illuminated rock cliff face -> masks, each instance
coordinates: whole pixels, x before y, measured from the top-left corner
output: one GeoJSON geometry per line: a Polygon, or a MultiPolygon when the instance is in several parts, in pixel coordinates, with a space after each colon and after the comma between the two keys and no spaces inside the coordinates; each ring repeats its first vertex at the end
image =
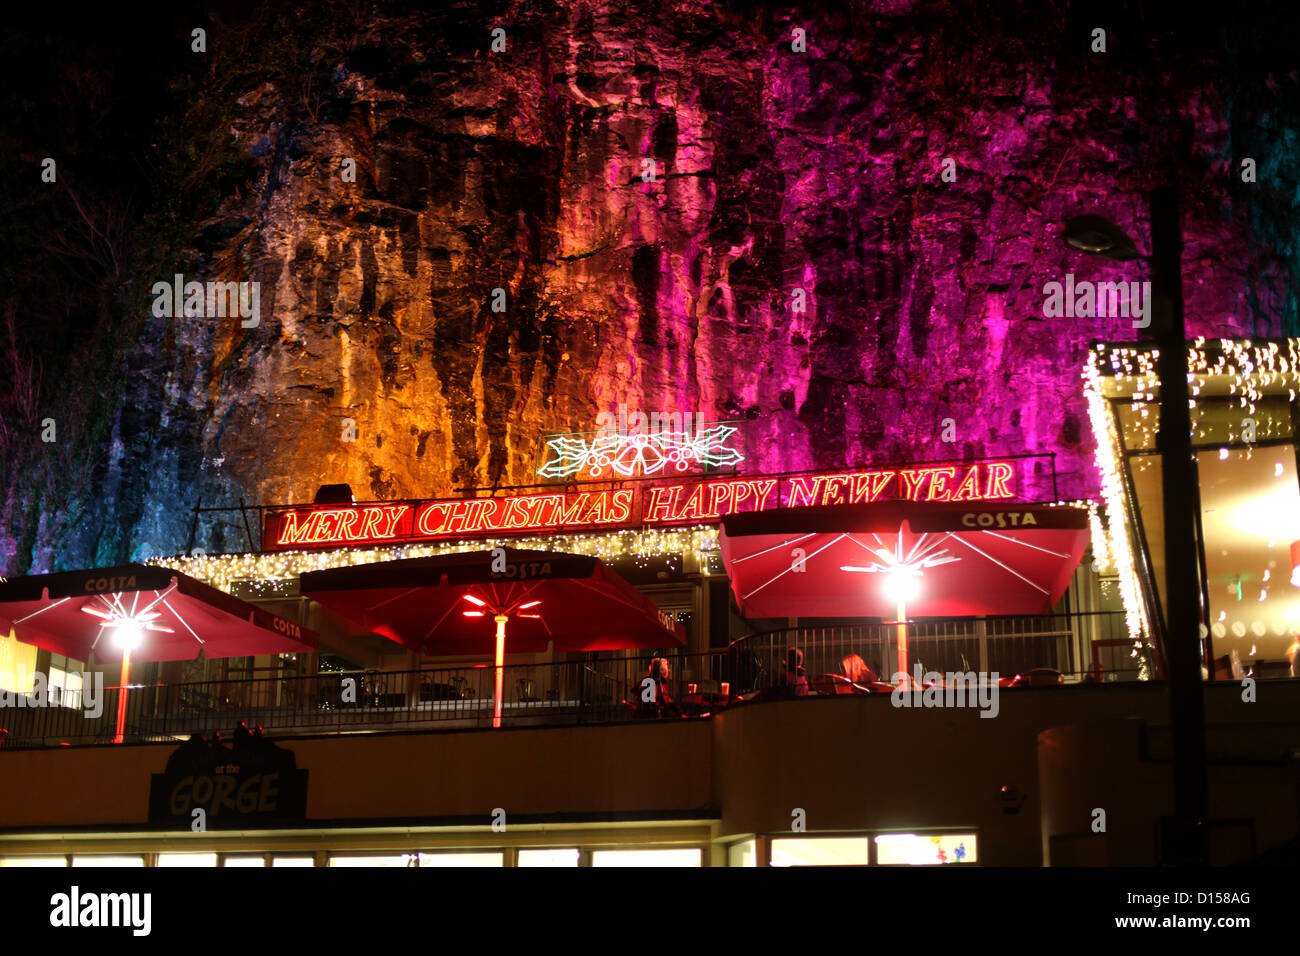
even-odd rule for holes
{"type": "MultiPolygon", "coordinates": [[[[1060,220],[1079,211],[1111,216],[1147,250],[1143,195],[1183,146],[1188,321],[1192,334],[1282,334],[1289,280],[1274,251],[1256,246],[1251,224],[1264,185],[1243,185],[1236,170],[1246,144],[1229,129],[1227,92],[1192,58],[1155,66],[1114,29],[1106,55],[1089,51],[1091,23],[1033,10],[965,23],[942,3],[858,3],[842,15],[690,2],[611,3],[492,4],[431,15],[379,4],[323,88],[306,94],[252,82],[237,100],[231,132],[252,163],[250,180],[215,213],[185,278],[259,281],[261,320],[253,329],[231,319],[152,320],[175,347],[142,360],[110,454],[97,550],[38,541],[35,564],[172,552],[184,546],[193,503],[308,501],[320,482],[350,482],[359,497],[431,496],[465,486],[530,482],[546,435],[595,428],[598,413],[626,407],[743,421],[747,470],[776,471],[915,459],[1055,452],[1063,497],[1092,496],[1098,485],[1079,376],[1090,341],[1137,338],[1129,318],[1044,318],[1045,282],[1147,278],[1143,263],[1108,264],[1066,250],[1060,220]],[[309,97],[313,121],[286,123],[286,100],[309,97]],[[490,52],[494,27],[505,29],[506,51],[490,52]]],[[[242,532],[217,533],[208,547],[241,547],[242,532]]]]}

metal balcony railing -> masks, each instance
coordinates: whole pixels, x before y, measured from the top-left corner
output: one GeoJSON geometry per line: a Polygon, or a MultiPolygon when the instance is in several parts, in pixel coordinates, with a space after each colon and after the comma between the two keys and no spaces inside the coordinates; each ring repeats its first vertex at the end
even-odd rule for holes
{"type": "MultiPolygon", "coordinates": [[[[316,675],[127,686],[125,742],[175,741],[196,733],[229,735],[240,722],[275,736],[454,728],[492,727],[495,708],[495,667],[488,664],[397,671],[331,672],[316,675]]],[[[637,656],[587,655],[583,660],[504,666],[502,712],[504,726],[549,725],[632,720],[652,655],[637,656]]],[[[115,735],[120,688],[108,687],[96,702],[91,694],[62,697],[60,703],[0,709],[0,747],[13,748],[112,743],[115,735]]],[[[692,683],[702,690],[717,689],[724,651],[703,654],[663,653],[671,674],[668,685],[674,701],[686,696],[692,683]]]]}
{"type": "MultiPolygon", "coordinates": [[[[752,634],[712,652],[602,653],[551,663],[506,665],[503,677],[502,723],[508,728],[632,720],[649,716],[703,716],[724,690],[732,701],[778,686],[788,647],[800,648],[812,691],[826,687],[822,676],[843,674],[843,659],[855,653],[886,682],[895,673],[896,621],[835,626],[804,626],[752,634]],[[645,707],[641,688],[654,655],[667,660],[672,708],[645,707]]],[[[241,722],[274,736],[490,728],[494,717],[495,668],[489,663],[392,671],[361,671],[129,686],[124,735],[127,742],[173,742],[197,733],[230,735],[241,722]]],[[[995,672],[1004,677],[1035,671],[1059,672],[1062,681],[1136,678],[1136,662],[1130,655],[1122,613],[915,620],[908,622],[909,671],[918,662],[926,672],[995,672]]],[[[63,694],[57,703],[0,709],[0,749],[112,743],[114,738],[120,689],[109,686],[95,702],[91,693],[63,694]]]]}
{"type": "Polygon", "coordinates": [[[771,686],[784,668],[788,648],[799,648],[803,657],[803,666],[810,679],[823,674],[842,674],[844,658],[856,653],[883,682],[902,670],[911,676],[918,664],[924,673],[973,672],[1012,677],[1032,671],[1057,671],[1064,683],[1089,678],[1104,680],[1135,680],[1138,672],[1122,611],[1049,615],[913,619],[906,622],[908,658],[902,668],[897,659],[898,621],[787,628],[748,635],[730,645],[729,661],[735,685],[771,686]]]}

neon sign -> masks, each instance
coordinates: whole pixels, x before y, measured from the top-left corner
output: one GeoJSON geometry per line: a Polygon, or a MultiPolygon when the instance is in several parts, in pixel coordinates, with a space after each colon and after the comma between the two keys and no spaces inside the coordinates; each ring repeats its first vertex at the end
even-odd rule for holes
{"type": "Polygon", "coordinates": [[[738,429],[725,425],[717,425],[697,432],[675,431],[657,431],[650,434],[599,434],[590,441],[582,438],[564,437],[550,439],[546,443],[553,455],[537,472],[540,476],[554,478],[570,477],[585,471],[592,478],[600,478],[607,469],[623,477],[655,476],[671,468],[679,472],[687,471],[692,465],[718,468],[736,464],[743,460],[743,455],[725,443],[738,429]]]}
{"type": "Polygon", "coordinates": [[[973,463],[790,476],[647,482],[638,487],[492,497],[407,501],[368,505],[308,507],[278,511],[268,516],[263,537],[266,550],[431,540],[528,532],[715,523],[727,514],[789,508],[868,504],[889,499],[919,502],[971,502],[1016,499],[1016,462],[995,460],[973,463]]]}

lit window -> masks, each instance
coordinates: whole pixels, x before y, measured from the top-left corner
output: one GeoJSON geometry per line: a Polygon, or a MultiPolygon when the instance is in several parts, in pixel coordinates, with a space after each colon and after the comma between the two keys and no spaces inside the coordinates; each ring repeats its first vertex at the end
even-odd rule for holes
{"type": "Polygon", "coordinates": [[[575,848],[549,848],[547,849],[521,849],[518,854],[518,867],[577,867],[579,862],[579,851],[575,848]]]}
{"type": "Polygon", "coordinates": [[[217,853],[160,853],[157,862],[157,866],[170,868],[181,867],[217,867],[217,853]]]}
{"type": "Polygon", "coordinates": [[[82,704],[83,676],[84,663],[56,654],[51,656],[48,680],[50,700],[55,703],[68,708],[80,708],[82,704]]]}
{"type": "Polygon", "coordinates": [[[144,860],[142,856],[74,856],[72,860],[72,867],[144,867],[144,860]]]}
{"type": "Polygon", "coordinates": [[[329,860],[329,867],[406,867],[413,864],[413,857],[409,855],[363,856],[340,855],[336,856],[332,855],[329,860]]]}
{"type": "Polygon", "coordinates": [[[82,706],[83,683],[83,676],[81,672],[70,671],[65,673],[63,689],[60,702],[64,706],[71,708],[78,708],[82,706]]]}
{"type": "Polygon", "coordinates": [[[1198,464],[1205,569],[1209,589],[1211,658],[1220,674],[1231,678],[1234,654],[1244,676],[1290,676],[1288,658],[1300,621],[1300,592],[1291,583],[1293,572],[1290,546],[1300,537],[1300,498],[1294,444],[1270,448],[1268,454],[1248,449],[1230,449],[1226,458],[1201,454],[1198,464]]]}
{"type": "Polygon", "coordinates": [[[0,867],[19,867],[24,868],[47,867],[67,867],[67,862],[65,856],[30,856],[26,857],[10,857],[0,858],[0,867]]]}
{"type": "Polygon", "coordinates": [[[277,856],[272,859],[272,867],[311,867],[315,865],[314,857],[309,856],[277,856]]]}
{"type": "Polygon", "coordinates": [[[975,833],[960,834],[886,834],[875,837],[878,864],[886,865],[939,865],[949,863],[972,863],[977,861],[975,833]]]}
{"type": "Polygon", "coordinates": [[[867,865],[869,861],[869,838],[839,838],[808,837],[773,839],[771,849],[771,866],[824,866],[867,865]]]}
{"type": "Polygon", "coordinates": [[[756,867],[756,841],[751,839],[732,844],[728,849],[728,865],[732,867],[756,867]]]}
{"type": "Polygon", "coordinates": [[[467,852],[453,853],[420,853],[418,858],[420,867],[498,867],[503,866],[503,854],[499,852],[467,852]]]}
{"type": "Polygon", "coordinates": [[[226,856],[223,862],[223,867],[265,867],[265,859],[261,856],[226,856]]]}
{"type": "Polygon", "coordinates": [[[700,849],[639,849],[635,850],[608,850],[594,851],[592,855],[592,867],[698,867],[702,865],[702,858],[700,849]]]}
{"type": "Polygon", "coordinates": [[[0,688],[22,694],[28,694],[32,691],[38,650],[35,645],[18,642],[11,629],[6,633],[0,630],[0,688]]]}

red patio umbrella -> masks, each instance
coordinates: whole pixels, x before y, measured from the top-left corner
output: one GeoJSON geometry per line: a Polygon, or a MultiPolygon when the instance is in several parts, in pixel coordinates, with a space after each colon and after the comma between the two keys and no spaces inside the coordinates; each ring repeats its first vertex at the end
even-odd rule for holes
{"type": "Polygon", "coordinates": [[[681,646],[686,642],[682,626],[595,557],[551,552],[500,548],[493,550],[410,559],[302,573],[300,592],[366,629],[428,654],[476,654],[493,647],[496,671],[494,727],[501,725],[503,665],[507,622],[512,651],[544,651],[551,641],[558,650],[602,650],[641,647],[681,646]]]}
{"type": "Polygon", "coordinates": [[[1016,504],[886,502],[872,505],[790,509],[725,516],[720,537],[722,556],[741,612],[751,617],[892,617],[898,621],[898,661],[906,669],[906,621],[908,614],[934,616],[1047,613],[1062,595],[1088,543],[1088,513],[1078,507],[1016,504]]]}
{"type": "Polygon", "coordinates": [[[29,576],[0,582],[0,622],[9,626],[19,640],[83,662],[93,653],[98,661],[122,660],[116,743],[122,740],[130,661],[193,660],[202,651],[210,658],[310,652],[318,646],[318,634],[292,621],[254,606],[173,569],[135,564],[115,567],[29,576]]]}

